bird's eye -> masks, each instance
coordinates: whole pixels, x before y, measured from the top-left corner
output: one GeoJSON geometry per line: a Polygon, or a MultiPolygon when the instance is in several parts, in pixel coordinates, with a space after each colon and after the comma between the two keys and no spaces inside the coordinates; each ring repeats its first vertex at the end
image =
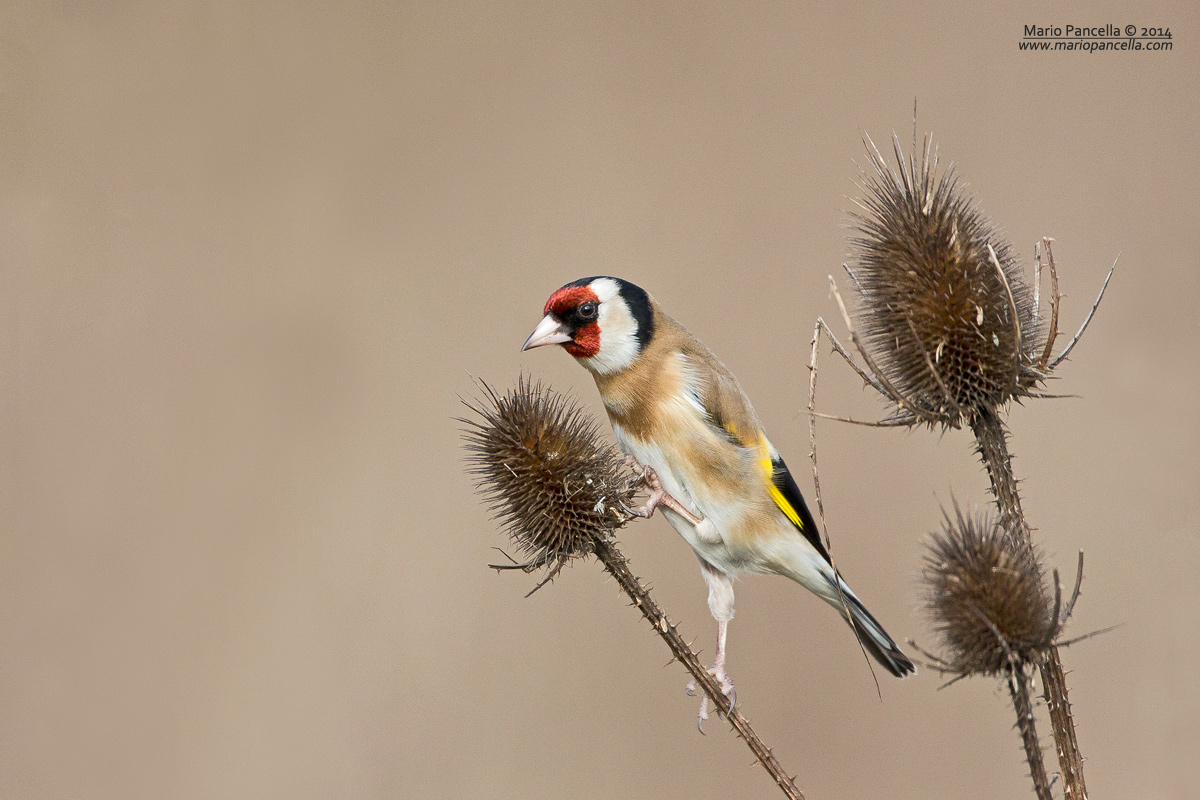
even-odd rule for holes
{"type": "Polygon", "coordinates": [[[595,317],[597,313],[597,307],[596,303],[589,301],[582,303],[578,308],[578,312],[579,316],[585,319],[591,319],[595,317]]]}

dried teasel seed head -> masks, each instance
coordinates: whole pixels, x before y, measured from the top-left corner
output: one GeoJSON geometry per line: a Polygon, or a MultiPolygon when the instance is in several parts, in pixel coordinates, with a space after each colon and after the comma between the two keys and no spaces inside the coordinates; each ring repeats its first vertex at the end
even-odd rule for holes
{"type": "Polygon", "coordinates": [[[984,410],[994,410],[1029,392],[1043,376],[1035,367],[1045,337],[1034,310],[1033,291],[1004,240],[963,189],[952,167],[937,175],[937,154],[927,136],[919,164],[915,152],[906,160],[898,141],[893,137],[897,168],[889,167],[868,137],[868,150],[875,172],[861,178],[864,195],[853,218],[851,272],[859,294],[855,314],[864,345],[881,371],[908,404],[897,413],[914,423],[958,427],[984,410]]]}
{"type": "Polygon", "coordinates": [[[625,506],[633,496],[631,474],[611,448],[602,442],[596,425],[574,401],[522,376],[517,386],[502,396],[482,381],[485,398],[474,403],[464,401],[482,420],[462,419],[469,427],[463,433],[470,471],[478,479],[477,487],[519,551],[530,556],[530,566],[548,565],[556,571],[569,559],[590,553],[593,540],[608,538],[631,518],[625,506]]]}
{"type": "Polygon", "coordinates": [[[923,579],[927,591],[926,606],[941,640],[949,670],[963,674],[1000,675],[1025,664],[1036,662],[1052,643],[1058,630],[1045,586],[1039,557],[1029,544],[1016,540],[988,515],[965,516],[956,504],[954,519],[946,512],[941,530],[930,537],[923,579]]]}

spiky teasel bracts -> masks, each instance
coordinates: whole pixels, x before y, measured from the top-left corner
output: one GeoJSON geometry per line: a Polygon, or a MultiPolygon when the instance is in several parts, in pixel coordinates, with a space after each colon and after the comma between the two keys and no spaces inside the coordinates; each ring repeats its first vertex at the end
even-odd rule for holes
{"type": "Polygon", "coordinates": [[[1034,293],[1012,255],[1010,247],[964,191],[952,167],[937,175],[938,157],[927,137],[919,164],[914,151],[908,161],[895,141],[896,168],[888,166],[868,137],[869,153],[875,172],[862,178],[864,196],[854,217],[852,272],[859,297],[854,318],[862,334],[862,343],[885,378],[903,399],[899,411],[913,422],[956,428],[986,409],[996,409],[1028,393],[1044,376],[1036,361],[1046,338],[1034,307],[1034,293]]]}
{"type": "Polygon", "coordinates": [[[518,551],[530,557],[524,569],[550,566],[552,578],[568,560],[593,553],[596,541],[606,540],[633,517],[627,506],[634,496],[636,480],[612,448],[602,443],[597,426],[572,400],[522,376],[516,387],[502,396],[484,383],[485,400],[468,406],[482,418],[459,420],[470,426],[464,433],[470,469],[496,518],[502,523],[518,551]]]}
{"type": "Polygon", "coordinates": [[[948,671],[965,675],[976,674],[999,676],[1040,661],[1059,632],[1037,552],[1018,543],[988,514],[966,515],[956,504],[953,518],[946,511],[941,529],[930,537],[923,578],[927,592],[926,605],[944,649],[943,664],[948,671]]]}

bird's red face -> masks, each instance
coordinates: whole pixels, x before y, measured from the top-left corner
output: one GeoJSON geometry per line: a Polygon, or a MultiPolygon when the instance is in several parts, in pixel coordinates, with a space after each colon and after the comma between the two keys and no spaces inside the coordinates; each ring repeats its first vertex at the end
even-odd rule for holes
{"type": "Polygon", "coordinates": [[[568,353],[577,358],[590,358],[598,354],[600,349],[600,328],[597,320],[599,307],[599,300],[594,290],[588,286],[570,286],[558,290],[550,297],[542,312],[564,323],[570,337],[569,341],[562,342],[562,346],[568,353]]]}
{"type": "Polygon", "coordinates": [[[544,317],[527,340],[522,349],[527,350],[545,345],[558,344],[590,370],[602,374],[610,374],[624,369],[631,365],[653,333],[653,315],[648,295],[638,287],[616,278],[599,277],[583,279],[569,284],[552,293],[543,310],[544,317]]]}

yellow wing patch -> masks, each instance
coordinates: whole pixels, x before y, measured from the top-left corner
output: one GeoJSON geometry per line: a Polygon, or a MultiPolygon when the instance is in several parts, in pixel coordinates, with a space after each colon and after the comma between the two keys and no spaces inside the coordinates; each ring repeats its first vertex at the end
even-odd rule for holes
{"type": "Polygon", "coordinates": [[[794,525],[802,531],[804,526],[797,511],[773,482],[773,475],[774,471],[772,462],[769,456],[759,461],[759,465],[768,484],[770,495],[775,503],[794,525]]]}
{"type": "MultiPolygon", "coordinates": [[[[757,464],[761,474],[768,488],[769,493],[774,503],[799,530],[804,531],[804,525],[798,512],[775,483],[774,478],[774,467],[769,445],[765,438],[760,438],[757,446],[759,453],[757,464]]],[[[736,439],[742,441],[733,423],[727,423],[722,427],[736,439]]]]}
{"type": "Polygon", "coordinates": [[[759,468],[768,487],[771,498],[777,506],[798,529],[804,531],[804,525],[798,512],[776,485],[774,481],[774,467],[767,441],[764,439],[760,441],[759,448],[760,457],[758,461],[759,468]]]}

